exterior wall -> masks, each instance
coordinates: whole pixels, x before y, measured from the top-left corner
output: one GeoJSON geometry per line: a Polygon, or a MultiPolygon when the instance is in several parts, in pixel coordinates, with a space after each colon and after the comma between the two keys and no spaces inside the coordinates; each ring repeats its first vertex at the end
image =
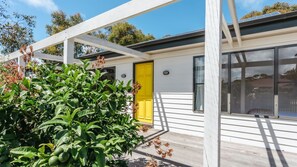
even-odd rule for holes
{"type": "Polygon", "coordinates": [[[133,79],[133,63],[123,63],[125,64],[120,64],[116,65],[116,79],[118,80],[125,81],[123,82],[127,83],[131,80],[133,79]],[[126,75],[126,78],[122,78],[121,75],[124,74],[126,75]]]}
{"type": "MultiPolygon", "coordinates": [[[[159,59],[154,60],[155,64],[154,101],[154,128],[164,130],[203,137],[204,125],[204,117],[203,113],[197,113],[193,111],[193,56],[184,56],[182,57],[178,57],[159,59]],[[170,70],[170,76],[165,76],[161,73],[165,70],[170,70]]],[[[274,119],[256,118],[248,115],[236,116],[226,114],[222,114],[221,125],[221,133],[223,141],[227,141],[244,144],[274,149],[283,150],[290,152],[297,152],[297,121],[284,120],[280,119],[274,119]]]]}
{"type": "Polygon", "coordinates": [[[180,133],[183,133],[201,136],[203,131],[203,116],[193,112],[193,56],[184,56],[182,57],[177,57],[160,59],[156,59],[154,62],[155,67],[154,98],[154,128],[158,129],[167,130],[180,133]],[[164,76],[163,73],[164,70],[169,70],[170,74],[168,76],[164,76]]]}
{"type": "MultiPolygon", "coordinates": [[[[188,48],[184,50],[180,49],[172,51],[168,51],[155,54],[151,57],[154,62],[154,128],[162,130],[203,137],[204,125],[204,114],[193,111],[193,57],[203,55],[204,48],[195,46],[194,48],[188,48]],[[164,70],[169,70],[170,74],[166,76],[162,74],[164,70]]],[[[297,153],[297,120],[290,120],[270,118],[257,118],[247,115],[231,115],[222,113],[221,122],[221,136],[222,140],[232,142],[273,149],[282,150],[289,152],[293,152],[297,153]]],[[[283,34],[275,36],[268,36],[269,41],[265,40],[266,37],[259,39],[258,38],[246,39],[245,49],[261,48],[261,44],[263,44],[262,48],[273,46],[278,46],[284,44],[297,44],[297,40],[292,38],[292,34],[283,34]],[[263,42],[253,42],[253,40],[263,42]]],[[[136,59],[128,59],[122,60],[112,61],[108,63],[116,66],[116,79],[128,81],[133,78],[133,63],[136,59]],[[124,79],[120,77],[124,72],[128,76],[124,79]]],[[[225,52],[229,52],[238,50],[238,48],[231,49],[228,45],[224,44],[225,52]]]]}

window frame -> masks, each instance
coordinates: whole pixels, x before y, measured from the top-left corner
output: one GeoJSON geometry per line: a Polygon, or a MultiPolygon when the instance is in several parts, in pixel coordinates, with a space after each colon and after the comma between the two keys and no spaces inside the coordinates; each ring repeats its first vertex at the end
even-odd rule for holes
{"type": "MultiPolygon", "coordinates": [[[[235,113],[229,112],[225,112],[221,111],[222,116],[223,115],[229,115],[247,117],[261,117],[277,119],[282,120],[292,120],[296,121],[297,117],[279,116],[278,112],[279,108],[276,109],[275,107],[279,105],[279,102],[277,98],[277,102],[275,96],[279,97],[278,96],[278,87],[279,83],[278,79],[279,67],[279,49],[284,48],[293,47],[297,47],[297,44],[291,44],[287,45],[284,45],[268,47],[253,49],[245,49],[243,50],[226,52],[222,52],[222,55],[228,55],[228,93],[230,88],[231,90],[231,78],[230,74],[231,70],[231,54],[233,54],[243,52],[248,52],[266,50],[273,49],[274,51],[274,62],[273,67],[274,73],[273,77],[274,77],[273,83],[273,87],[274,91],[273,90],[274,97],[273,102],[274,104],[274,116],[257,115],[245,114],[235,113]]],[[[204,114],[204,110],[196,110],[196,106],[195,100],[196,102],[196,97],[195,90],[196,92],[195,73],[195,58],[200,57],[205,57],[205,55],[201,55],[197,56],[193,56],[193,108],[194,106],[193,111],[196,112],[204,114]]],[[[227,102],[230,103],[230,101],[227,102]]]]}

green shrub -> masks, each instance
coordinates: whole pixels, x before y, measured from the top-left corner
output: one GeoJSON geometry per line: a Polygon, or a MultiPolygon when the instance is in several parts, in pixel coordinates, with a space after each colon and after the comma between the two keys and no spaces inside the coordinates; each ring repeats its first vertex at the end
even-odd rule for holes
{"type": "MultiPolygon", "coordinates": [[[[0,84],[0,166],[93,166],[105,166],[108,164],[116,164],[116,158],[132,151],[143,139],[137,132],[138,124],[127,112],[128,107],[127,104],[132,103],[132,98],[129,94],[133,89],[128,82],[128,85],[118,81],[101,80],[101,76],[105,75],[98,70],[92,71],[87,70],[89,63],[85,61],[82,66],[76,65],[63,65],[60,69],[52,65],[45,65],[34,67],[35,76],[32,78],[26,78],[16,79],[12,82],[8,83],[3,80],[0,84]]],[[[0,68],[0,79],[7,77],[7,68],[0,68]]]]}

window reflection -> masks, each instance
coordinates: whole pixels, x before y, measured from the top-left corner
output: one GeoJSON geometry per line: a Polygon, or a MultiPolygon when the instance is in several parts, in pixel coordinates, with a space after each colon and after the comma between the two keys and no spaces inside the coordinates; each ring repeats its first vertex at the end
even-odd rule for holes
{"type": "MultiPolygon", "coordinates": [[[[221,109],[223,113],[229,110],[228,105],[230,102],[230,112],[235,113],[257,115],[274,116],[274,103],[278,108],[278,113],[280,117],[286,116],[293,117],[297,117],[297,46],[292,47],[278,48],[278,54],[275,55],[275,49],[270,49],[255,51],[241,52],[222,55],[221,92],[221,109]],[[278,96],[278,101],[274,101],[274,96],[278,96]],[[278,56],[278,61],[274,59],[278,56]],[[278,66],[274,66],[276,62],[278,66]]],[[[194,84],[195,102],[195,110],[203,110],[204,106],[204,57],[197,57],[194,61],[195,66],[194,69],[194,84]]]]}
{"type": "Polygon", "coordinates": [[[244,52],[231,54],[231,112],[236,113],[258,115],[274,115],[273,106],[273,86],[274,82],[273,78],[274,70],[273,66],[274,64],[274,49],[266,50],[248,52],[244,52]]]}
{"type": "Polygon", "coordinates": [[[106,67],[108,68],[104,68],[100,71],[105,73],[102,77],[102,78],[100,79],[105,80],[115,81],[115,67],[106,67]]]}
{"type": "Polygon", "coordinates": [[[194,60],[194,79],[195,83],[194,87],[195,99],[195,106],[194,104],[195,111],[200,111],[204,110],[204,73],[205,69],[204,62],[204,57],[196,57],[194,60]]]}
{"type": "Polygon", "coordinates": [[[223,112],[227,112],[228,110],[228,54],[224,54],[226,55],[222,55],[222,63],[221,80],[221,110],[223,112]]]}
{"type": "Polygon", "coordinates": [[[278,85],[279,101],[279,115],[282,116],[292,116],[296,117],[297,115],[297,47],[289,47],[285,48],[280,48],[279,51],[279,81],[278,85]]]}
{"type": "MultiPolygon", "coordinates": [[[[101,80],[106,80],[115,81],[116,79],[115,75],[116,69],[116,67],[107,67],[99,70],[103,73],[104,73],[100,79],[101,80]]],[[[90,71],[95,71],[95,69],[91,69],[90,71]]]]}

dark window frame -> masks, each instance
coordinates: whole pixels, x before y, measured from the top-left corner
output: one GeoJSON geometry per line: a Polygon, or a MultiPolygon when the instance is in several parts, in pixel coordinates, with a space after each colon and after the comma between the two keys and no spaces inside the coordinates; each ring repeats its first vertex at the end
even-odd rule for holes
{"type": "MultiPolygon", "coordinates": [[[[248,52],[266,50],[273,49],[274,51],[274,61],[273,68],[274,72],[273,77],[273,82],[274,96],[278,96],[279,91],[278,84],[281,83],[278,78],[279,72],[279,50],[283,48],[296,47],[297,47],[297,44],[291,44],[289,45],[283,45],[279,46],[267,47],[255,49],[247,49],[238,51],[230,52],[223,52],[222,55],[228,55],[228,93],[231,93],[231,54],[233,54],[243,52],[248,52]]],[[[201,55],[197,56],[193,56],[193,87],[194,99],[193,97],[194,112],[203,113],[204,113],[204,110],[195,110],[196,108],[195,104],[196,106],[195,100],[196,102],[195,87],[195,58],[200,57],[205,57],[205,55],[201,55]]],[[[297,120],[297,118],[295,117],[291,117],[281,116],[280,117],[278,112],[275,112],[279,110],[279,108],[275,110],[275,108],[274,109],[274,116],[262,116],[265,117],[274,118],[278,119],[289,120],[297,120]]],[[[220,112],[224,115],[231,115],[249,117],[254,117],[258,115],[255,115],[245,114],[222,112],[222,111],[220,112]]],[[[276,102],[274,97],[274,108],[275,104],[280,105],[278,101],[276,102]]],[[[229,100],[228,103],[230,103],[229,100]]]]}

